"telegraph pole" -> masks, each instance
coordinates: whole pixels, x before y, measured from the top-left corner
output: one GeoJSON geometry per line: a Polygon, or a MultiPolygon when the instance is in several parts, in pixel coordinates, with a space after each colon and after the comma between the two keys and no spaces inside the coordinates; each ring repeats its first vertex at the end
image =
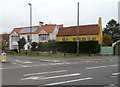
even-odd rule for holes
{"type": "Polygon", "coordinates": [[[79,1],[77,4],[77,56],[79,56],[79,1]]]}

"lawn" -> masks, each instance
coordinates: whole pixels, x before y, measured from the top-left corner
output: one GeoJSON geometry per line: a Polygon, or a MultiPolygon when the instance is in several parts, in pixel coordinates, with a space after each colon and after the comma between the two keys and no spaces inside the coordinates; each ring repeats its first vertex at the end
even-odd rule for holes
{"type": "MultiPolygon", "coordinates": [[[[38,54],[40,55],[34,54],[9,54],[7,55],[18,56],[26,56],[39,57],[47,57],[60,58],[89,58],[89,56],[81,56],[70,55],[58,54],[38,54]]],[[[98,57],[96,56],[90,56],[91,57],[98,57]]]]}

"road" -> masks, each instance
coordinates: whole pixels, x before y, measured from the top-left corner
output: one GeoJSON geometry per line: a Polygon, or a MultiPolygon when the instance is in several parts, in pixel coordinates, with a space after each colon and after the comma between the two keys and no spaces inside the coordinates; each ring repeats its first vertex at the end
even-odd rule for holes
{"type": "Polygon", "coordinates": [[[2,85],[9,85],[8,87],[12,87],[10,85],[36,85],[36,87],[52,86],[50,87],[52,87],[56,85],[65,85],[60,87],[64,87],[66,85],[74,85],[75,87],[78,86],[89,85],[89,86],[86,87],[95,87],[90,85],[96,85],[96,87],[118,87],[118,76],[120,73],[119,71],[118,73],[118,56],[104,56],[93,58],[54,58],[36,57],[27,57],[13,56],[9,56],[8,58],[7,56],[8,63],[3,63],[1,68],[0,69],[1,71],[2,69],[2,85]]]}

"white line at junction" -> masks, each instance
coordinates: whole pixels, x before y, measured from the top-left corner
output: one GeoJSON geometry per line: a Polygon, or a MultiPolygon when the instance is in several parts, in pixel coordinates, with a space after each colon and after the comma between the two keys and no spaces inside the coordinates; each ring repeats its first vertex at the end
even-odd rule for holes
{"type": "Polygon", "coordinates": [[[102,68],[111,67],[115,67],[119,65],[104,65],[106,66],[102,66],[90,67],[84,68],[87,69],[95,69],[102,68]]]}
{"type": "Polygon", "coordinates": [[[24,62],[26,61],[14,60],[17,62],[26,64],[29,63],[33,63],[29,61],[24,62]]]}
{"type": "Polygon", "coordinates": [[[112,67],[118,66],[118,64],[114,65],[109,65],[112,67]]]}
{"type": "Polygon", "coordinates": [[[64,77],[77,76],[82,74],[78,73],[74,73],[72,74],[63,75],[55,76],[48,77],[40,76],[36,76],[28,77],[20,80],[41,80],[52,79],[64,77]]]}
{"type": "Polygon", "coordinates": [[[53,83],[47,84],[45,84],[45,86],[52,85],[56,85],[68,83],[79,81],[87,80],[91,80],[93,78],[91,77],[87,77],[89,78],[85,78],[72,80],[60,82],[53,83]]]}
{"type": "Polygon", "coordinates": [[[102,68],[109,67],[107,66],[99,66],[95,67],[89,67],[85,69],[93,69],[102,68]]]}
{"type": "Polygon", "coordinates": [[[45,79],[43,80],[48,79],[52,79],[56,78],[65,77],[73,76],[82,75],[79,73],[75,73],[73,74],[69,74],[65,75],[55,76],[42,78],[39,79],[45,79]]]}
{"type": "Polygon", "coordinates": [[[46,72],[36,73],[28,74],[24,74],[24,76],[28,76],[37,75],[50,73],[55,73],[64,72],[68,70],[58,70],[60,71],[56,71],[46,72]]]}
{"type": "Polygon", "coordinates": [[[120,72],[118,73],[114,73],[111,75],[119,75],[120,73],[120,72]]]}

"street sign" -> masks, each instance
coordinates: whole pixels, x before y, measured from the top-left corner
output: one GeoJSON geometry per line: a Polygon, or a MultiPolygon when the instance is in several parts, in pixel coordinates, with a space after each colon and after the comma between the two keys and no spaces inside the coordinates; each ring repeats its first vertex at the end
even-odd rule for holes
{"type": "Polygon", "coordinates": [[[6,62],[7,60],[6,53],[2,53],[2,62],[6,62]]]}

